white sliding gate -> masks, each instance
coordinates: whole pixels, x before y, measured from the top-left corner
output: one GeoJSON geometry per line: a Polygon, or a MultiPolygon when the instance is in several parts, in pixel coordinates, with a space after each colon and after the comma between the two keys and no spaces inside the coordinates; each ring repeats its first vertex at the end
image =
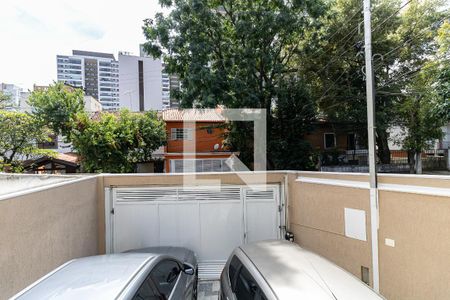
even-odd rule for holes
{"type": "Polygon", "coordinates": [[[212,186],[192,187],[144,187],[122,188],[106,188],[106,243],[107,253],[114,253],[139,248],[154,246],[184,246],[196,252],[199,262],[199,279],[218,279],[223,266],[231,252],[236,246],[248,242],[269,239],[278,239],[283,236],[284,220],[284,206],[278,185],[256,186],[251,187],[246,186],[227,185],[219,187],[212,186]]]}

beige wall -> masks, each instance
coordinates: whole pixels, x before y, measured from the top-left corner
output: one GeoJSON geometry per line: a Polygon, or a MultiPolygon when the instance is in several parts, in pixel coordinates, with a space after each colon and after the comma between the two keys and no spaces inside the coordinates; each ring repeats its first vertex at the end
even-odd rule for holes
{"type": "Polygon", "coordinates": [[[5,299],[19,291],[55,268],[73,258],[97,254],[98,245],[97,226],[97,177],[93,177],[83,180],[47,189],[0,201],[0,299],[5,299]]]}
{"type": "MultiPolygon", "coordinates": [[[[345,236],[344,212],[344,208],[350,208],[364,210],[366,213],[366,227],[368,233],[370,226],[370,216],[369,195],[368,190],[316,184],[296,182],[291,182],[293,185],[293,194],[290,195],[290,204],[289,208],[290,222],[290,230],[294,233],[296,242],[301,246],[311,250],[329,259],[352,273],[361,279],[361,266],[367,267],[371,273],[371,243],[370,234],[367,234],[367,241],[356,240],[345,236]]],[[[370,277],[372,281],[372,274],[370,277]]]]}
{"type": "Polygon", "coordinates": [[[379,195],[380,209],[379,248],[380,270],[380,292],[389,299],[450,299],[450,197],[427,196],[416,194],[380,191],[379,195]],[[395,247],[385,246],[385,238],[395,239],[395,247]]]}

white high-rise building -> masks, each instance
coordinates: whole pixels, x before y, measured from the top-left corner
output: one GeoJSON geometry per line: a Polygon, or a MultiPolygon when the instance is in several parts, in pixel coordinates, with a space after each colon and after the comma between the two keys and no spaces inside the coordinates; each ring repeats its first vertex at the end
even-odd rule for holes
{"type": "Polygon", "coordinates": [[[87,96],[91,96],[99,100],[102,105],[103,110],[115,110],[119,109],[119,63],[115,58],[113,54],[76,50],[73,51],[71,56],[57,55],[57,80],[76,87],[82,87],[87,96]]]}
{"type": "Polygon", "coordinates": [[[145,56],[135,56],[125,52],[119,52],[119,59],[120,69],[119,76],[120,98],[120,107],[129,109],[133,111],[161,110],[166,108],[163,97],[163,80],[162,65],[160,60],[145,56]]]}

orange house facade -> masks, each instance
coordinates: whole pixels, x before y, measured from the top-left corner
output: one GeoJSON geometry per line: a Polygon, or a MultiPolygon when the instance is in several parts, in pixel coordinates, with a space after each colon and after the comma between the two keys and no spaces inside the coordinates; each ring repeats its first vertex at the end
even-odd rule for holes
{"type": "Polygon", "coordinates": [[[165,173],[172,173],[195,172],[225,172],[230,170],[225,161],[234,154],[224,145],[225,133],[224,125],[226,120],[221,114],[220,110],[206,109],[190,109],[182,110],[170,109],[162,112],[162,116],[166,126],[167,142],[164,153],[165,163],[165,173]]]}

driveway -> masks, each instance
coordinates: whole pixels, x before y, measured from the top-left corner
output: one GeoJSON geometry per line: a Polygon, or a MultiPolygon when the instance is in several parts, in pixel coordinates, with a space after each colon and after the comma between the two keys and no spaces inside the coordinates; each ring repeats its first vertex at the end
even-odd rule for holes
{"type": "Polygon", "coordinates": [[[220,283],[219,281],[199,281],[198,286],[198,295],[197,299],[200,300],[216,300],[218,299],[220,283]]]}

